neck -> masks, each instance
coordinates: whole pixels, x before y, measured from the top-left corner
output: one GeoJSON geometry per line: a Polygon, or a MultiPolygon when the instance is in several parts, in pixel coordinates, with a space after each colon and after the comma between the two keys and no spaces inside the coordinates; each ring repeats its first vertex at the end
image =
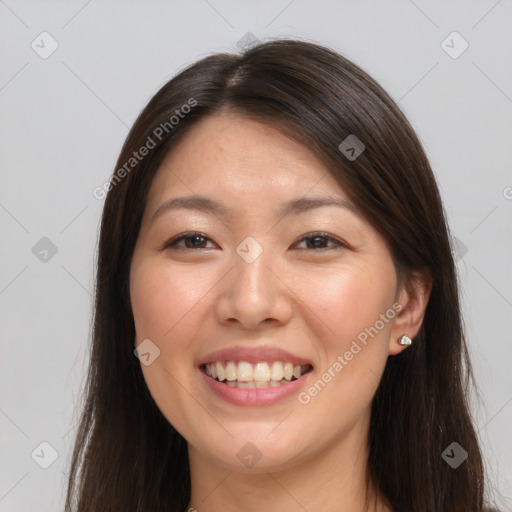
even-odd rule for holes
{"type": "Polygon", "coordinates": [[[325,512],[391,512],[369,482],[367,469],[368,453],[365,438],[361,438],[359,429],[355,429],[336,444],[310,458],[301,461],[285,469],[273,468],[255,470],[254,473],[240,472],[226,467],[196,451],[193,446],[189,445],[189,454],[191,477],[191,498],[188,510],[200,512],[265,512],[272,503],[271,512],[308,511],[321,510],[325,512]]]}

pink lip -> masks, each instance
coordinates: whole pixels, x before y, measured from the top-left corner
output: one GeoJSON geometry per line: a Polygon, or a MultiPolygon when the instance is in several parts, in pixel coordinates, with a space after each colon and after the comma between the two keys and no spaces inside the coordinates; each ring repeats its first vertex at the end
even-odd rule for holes
{"type": "Polygon", "coordinates": [[[309,360],[296,356],[284,350],[277,347],[267,346],[236,346],[229,348],[220,350],[213,352],[202,358],[197,363],[198,366],[208,363],[220,361],[245,361],[251,363],[279,361],[286,362],[290,362],[296,365],[301,365],[312,364],[309,360]]]}
{"type": "Polygon", "coordinates": [[[214,379],[206,374],[199,367],[197,370],[208,386],[216,395],[231,404],[242,406],[260,406],[271,405],[299,392],[300,388],[306,385],[312,372],[308,372],[298,379],[277,387],[267,388],[257,388],[251,389],[231,387],[214,379]]]}
{"type": "Polygon", "coordinates": [[[299,357],[278,347],[268,345],[264,346],[239,346],[232,347],[215,351],[200,359],[197,363],[197,370],[208,386],[216,395],[231,404],[245,406],[259,406],[270,405],[297,393],[302,386],[309,380],[311,371],[305,374],[300,378],[277,387],[265,388],[255,388],[251,389],[231,387],[214,379],[206,374],[202,369],[203,364],[221,361],[244,361],[253,364],[260,362],[271,362],[275,361],[290,362],[294,365],[312,365],[309,360],[299,357]]]}

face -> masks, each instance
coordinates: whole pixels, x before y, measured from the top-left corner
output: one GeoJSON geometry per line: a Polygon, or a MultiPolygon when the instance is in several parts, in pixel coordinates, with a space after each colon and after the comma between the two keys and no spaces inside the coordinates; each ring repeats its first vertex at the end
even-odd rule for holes
{"type": "Polygon", "coordinates": [[[372,400],[389,354],[401,350],[393,338],[402,334],[397,326],[400,292],[390,250],[382,237],[350,204],[347,196],[320,161],[307,149],[268,124],[224,112],[203,119],[165,158],[152,183],[131,266],[130,291],[136,331],[135,347],[141,343],[149,354],[141,368],[152,397],[166,418],[187,440],[192,459],[242,472],[278,470],[306,462],[322,453],[336,453],[365,444],[372,400]],[[172,199],[198,195],[221,205],[215,210],[209,202],[170,204],[172,199]],[[338,205],[314,206],[312,199],[335,199],[338,205]]]}

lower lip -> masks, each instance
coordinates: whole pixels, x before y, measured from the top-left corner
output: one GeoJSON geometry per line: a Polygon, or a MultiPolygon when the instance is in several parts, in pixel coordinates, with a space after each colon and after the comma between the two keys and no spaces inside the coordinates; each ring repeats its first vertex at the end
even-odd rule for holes
{"type": "Polygon", "coordinates": [[[300,389],[304,386],[312,372],[310,371],[299,378],[286,384],[282,384],[278,387],[260,388],[238,388],[229,386],[218,381],[210,377],[199,368],[198,370],[205,382],[214,393],[225,401],[234,405],[245,406],[260,406],[271,405],[298,393],[300,389]]]}

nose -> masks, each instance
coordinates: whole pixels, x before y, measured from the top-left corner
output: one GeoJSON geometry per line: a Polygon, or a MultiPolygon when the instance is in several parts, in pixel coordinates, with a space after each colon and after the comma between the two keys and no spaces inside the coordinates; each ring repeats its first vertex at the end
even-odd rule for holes
{"type": "Polygon", "coordinates": [[[263,252],[253,261],[247,260],[235,252],[233,258],[233,265],[231,269],[219,284],[217,300],[215,304],[217,318],[219,322],[226,324],[238,323],[243,329],[252,330],[268,324],[284,325],[290,320],[293,311],[292,302],[293,293],[287,285],[283,267],[277,264],[270,248],[264,248],[263,252]]]}

